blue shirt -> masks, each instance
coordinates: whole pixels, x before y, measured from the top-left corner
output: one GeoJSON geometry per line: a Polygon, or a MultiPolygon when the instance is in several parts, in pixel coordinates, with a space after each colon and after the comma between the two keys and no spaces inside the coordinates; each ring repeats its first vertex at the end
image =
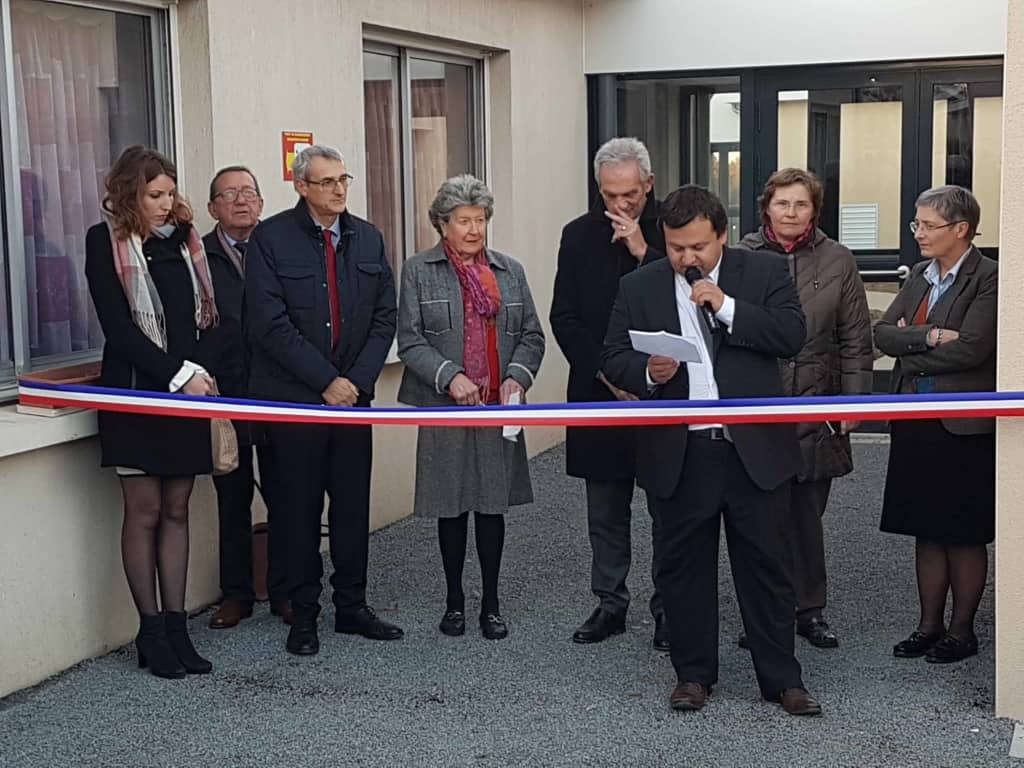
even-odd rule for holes
{"type": "Polygon", "coordinates": [[[316,219],[311,216],[311,218],[321,232],[325,229],[329,229],[333,234],[332,242],[336,248],[340,241],[341,233],[341,217],[339,214],[335,219],[331,226],[328,228],[323,227],[316,219]]]}
{"type": "Polygon", "coordinates": [[[932,286],[928,298],[928,311],[930,312],[934,306],[954,282],[963,263],[970,250],[968,249],[940,280],[939,274],[940,272],[937,260],[933,259],[923,272],[923,278],[932,286]]]}

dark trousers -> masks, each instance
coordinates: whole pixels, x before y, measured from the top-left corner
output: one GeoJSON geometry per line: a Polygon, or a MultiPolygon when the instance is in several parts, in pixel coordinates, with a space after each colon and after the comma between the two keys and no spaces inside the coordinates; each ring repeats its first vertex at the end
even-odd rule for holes
{"type": "Polygon", "coordinates": [[[320,552],[321,524],[325,492],[329,500],[328,515],[330,553],[334,567],[331,581],[336,614],[349,614],[365,604],[368,552],[370,479],[372,459],[372,428],[367,425],[344,426],[273,423],[268,426],[270,461],[273,469],[274,489],[269,498],[270,524],[276,545],[282,548],[288,587],[293,609],[298,617],[315,617],[319,611],[323,567],[320,552]]]}
{"type": "Polygon", "coordinates": [[[822,520],[827,504],[832,480],[827,479],[819,481],[794,482],[791,487],[790,503],[783,512],[783,537],[787,545],[785,564],[795,592],[798,618],[810,618],[821,614],[826,605],[827,591],[827,581],[822,520]]]}
{"type": "Polygon", "coordinates": [[[802,687],[802,670],[794,655],[793,592],[783,566],[782,544],[778,524],[781,507],[788,500],[788,483],[773,491],[760,490],[747,475],[731,442],[713,440],[690,433],[680,485],[671,498],[648,497],[658,523],[658,534],[661,540],[657,578],[672,641],[671,656],[679,681],[712,685],[718,680],[718,567],[719,533],[723,516],[733,579],[761,693],[771,700],[787,688],[802,687]]]}
{"type": "MultiPolygon", "coordinates": [[[[589,536],[592,550],[591,588],[603,609],[614,615],[625,615],[630,601],[630,595],[626,582],[631,564],[631,503],[634,486],[634,480],[605,482],[588,479],[586,485],[589,536]]],[[[656,617],[663,612],[661,596],[656,586],[650,601],[650,612],[656,617]]],[[[653,532],[654,553],[652,557],[652,582],[657,569],[657,533],[653,532]]],[[[652,522],[652,527],[656,529],[656,522],[652,522]]]]}
{"type": "MultiPolygon", "coordinates": [[[[227,474],[213,477],[217,498],[219,521],[219,557],[221,593],[223,598],[253,601],[255,597],[253,586],[252,504],[255,485],[253,461],[254,448],[247,444],[239,444],[239,469],[227,474]]],[[[268,537],[268,589],[271,601],[276,602],[287,598],[283,569],[278,561],[272,535],[268,537]]],[[[272,471],[267,467],[262,451],[256,451],[259,455],[261,483],[265,493],[272,479],[272,471]]]]}

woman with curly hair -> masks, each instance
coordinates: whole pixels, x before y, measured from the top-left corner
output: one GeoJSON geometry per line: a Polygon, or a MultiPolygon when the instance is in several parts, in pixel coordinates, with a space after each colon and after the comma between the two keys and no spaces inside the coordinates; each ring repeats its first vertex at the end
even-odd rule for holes
{"type": "MultiPolygon", "coordinates": [[[[192,222],[192,211],[177,189],[177,172],[170,160],[153,150],[135,145],[124,150],[107,175],[102,222],[90,228],[86,241],[86,277],[105,339],[101,386],[207,396],[214,382],[201,361],[215,361],[217,315],[207,257],[192,222]]],[[[210,426],[207,420],[109,412],[98,414],[102,466],[115,466],[125,503],[121,545],[125,573],[141,622],[136,644],[140,666],[163,678],[182,678],[188,673],[210,673],[213,665],[197,653],[188,635],[184,607],[189,546],[188,506],[195,475],[212,472],[210,426]]]]}

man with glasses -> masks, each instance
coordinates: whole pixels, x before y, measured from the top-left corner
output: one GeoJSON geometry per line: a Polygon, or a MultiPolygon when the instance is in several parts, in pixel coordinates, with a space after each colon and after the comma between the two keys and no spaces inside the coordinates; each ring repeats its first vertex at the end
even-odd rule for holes
{"type": "MultiPolygon", "coordinates": [[[[210,185],[208,212],[218,224],[203,240],[210,267],[220,319],[220,330],[226,353],[220,356],[221,368],[217,373],[218,390],[225,396],[247,397],[242,318],[244,266],[249,239],[260,218],[264,204],[255,175],[246,167],[237,165],[223,168],[216,173],[210,185]]],[[[252,614],[254,600],[251,509],[255,486],[253,463],[253,430],[250,422],[236,422],[239,445],[239,467],[234,472],[213,478],[217,493],[219,520],[219,560],[222,603],[210,620],[210,628],[221,629],[233,627],[252,614]]],[[[269,573],[268,577],[271,611],[288,621],[291,613],[275,546],[268,540],[269,573]]],[[[266,466],[264,451],[259,449],[262,488],[265,495],[271,473],[266,466]]]]}
{"type": "MultiPolygon", "coordinates": [[[[246,330],[250,349],[249,396],[260,399],[368,408],[396,330],[396,293],[380,230],[347,211],[347,196],[352,177],[341,154],[334,148],[315,144],[298,153],[292,167],[298,204],[264,221],[253,231],[245,267],[246,330]]],[[[372,439],[370,426],[275,423],[267,424],[269,461],[275,482],[268,501],[275,546],[282,548],[293,617],[285,648],[295,655],[314,655],[320,650],[316,625],[323,570],[319,547],[324,495],[329,499],[328,516],[336,631],[379,640],[401,639],[403,630],[379,618],[366,603],[370,482],[372,439]]]]}

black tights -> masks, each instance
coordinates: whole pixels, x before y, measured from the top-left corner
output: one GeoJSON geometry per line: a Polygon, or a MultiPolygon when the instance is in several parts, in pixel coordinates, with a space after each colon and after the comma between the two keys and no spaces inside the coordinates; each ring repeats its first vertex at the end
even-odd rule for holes
{"type": "MultiPolygon", "coordinates": [[[[474,514],[476,545],[480,563],[483,586],[481,615],[499,614],[498,583],[505,532],[504,515],[486,515],[478,512],[474,514]]],[[[468,535],[468,512],[454,518],[439,518],[438,523],[438,535],[447,586],[447,610],[464,611],[464,595],[462,585],[462,578],[468,535]]]]}
{"type": "Polygon", "coordinates": [[[918,538],[916,542],[916,569],[921,611],[919,631],[927,633],[942,633],[944,629],[944,618],[947,593],[952,590],[953,604],[949,633],[961,639],[966,639],[973,635],[974,618],[985,587],[987,575],[987,550],[985,545],[947,545],[918,538]]]}
{"type": "Polygon", "coordinates": [[[120,477],[124,502],[124,516],[121,544],[124,569],[135,604],[140,614],[153,615],[159,612],[156,588],[156,577],[159,573],[160,604],[165,611],[182,612],[184,608],[189,547],[188,505],[194,482],[194,477],[163,478],[148,476],[120,477]]]}

